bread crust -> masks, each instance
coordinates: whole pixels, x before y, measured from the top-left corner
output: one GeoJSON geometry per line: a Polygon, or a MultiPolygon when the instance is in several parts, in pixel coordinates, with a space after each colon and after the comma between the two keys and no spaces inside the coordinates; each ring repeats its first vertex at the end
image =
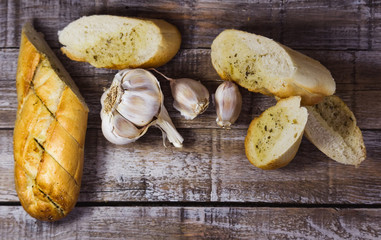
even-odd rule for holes
{"type": "Polygon", "coordinates": [[[84,145],[87,122],[88,109],[73,81],[54,55],[42,37],[33,29],[32,24],[28,23],[23,26],[16,81],[16,85],[18,97],[18,109],[14,131],[15,184],[20,201],[25,210],[34,218],[46,221],[55,221],[64,217],[73,209],[78,198],[81,182],[83,165],[84,145]]]}
{"type": "Polygon", "coordinates": [[[296,141],[292,144],[292,146],[285,151],[282,155],[277,158],[272,159],[271,161],[264,164],[261,164],[256,158],[251,155],[250,150],[250,145],[252,144],[250,140],[250,136],[254,134],[256,134],[255,131],[255,127],[260,117],[259,115],[259,117],[254,119],[250,124],[248,130],[247,135],[245,139],[245,153],[250,163],[257,167],[262,169],[265,170],[274,170],[285,166],[289,164],[294,158],[299,148],[302,138],[303,134],[300,134],[296,141]]]}
{"type": "MultiPolygon", "coordinates": [[[[301,99],[298,95],[287,99],[283,99],[279,100],[277,104],[264,112],[259,116],[253,119],[249,126],[247,134],[245,140],[245,152],[247,157],[251,164],[255,166],[264,170],[271,170],[283,167],[289,164],[295,156],[299,148],[302,138],[305,125],[307,121],[307,111],[304,107],[300,107],[300,103],[301,99]],[[299,113],[302,113],[296,121],[300,123],[302,128],[298,129],[298,132],[294,132],[286,133],[291,137],[288,142],[292,140],[292,144],[284,148],[285,146],[276,150],[275,147],[269,148],[265,148],[266,143],[262,143],[258,146],[260,143],[252,139],[257,136],[261,136],[263,137],[258,123],[262,120],[267,113],[267,111],[271,111],[271,109],[276,109],[284,108],[287,107],[298,108],[299,113]],[[255,149],[257,146],[263,150],[265,150],[267,155],[273,156],[269,160],[259,157],[255,149]],[[297,137],[291,138],[297,133],[297,137]]],[[[287,131],[282,129],[275,129],[274,132],[281,131],[287,131]]],[[[283,119],[288,118],[287,114],[283,116],[279,116],[283,119]]],[[[276,142],[283,139],[276,139],[276,142]]],[[[270,124],[272,123],[267,122],[266,125],[270,124]]]]}
{"type": "Polygon", "coordinates": [[[224,80],[228,80],[233,81],[251,91],[282,98],[286,98],[292,96],[302,96],[302,105],[313,105],[323,100],[324,96],[331,95],[335,92],[335,83],[329,71],[317,61],[272,40],[261,36],[233,29],[228,29],[219,34],[213,42],[211,55],[213,66],[220,77],[224,80]],[[233,53],[228,58],[226,52],[228,47],[234,51],[241,47],[246,47],[250,49],[243,53],[237,52],[233,53]],[[289,68],[286,73],[281,74],[276,72],[278,68],[285,66],[286,64],[289,68]],[[272,62],[263,63],[265,67],[259,63],[263,56],[270,56],[267,60],[272,58],[272,62]],[[267,69],[273,66],[269,66],[274,64],[273,72],[267,69]],[[262,85],[258,84],[257,81],[263,81],[262,85]],[[277,58],[284,62],[280,64],[277,58]],[[254,46],[259,48],[254,50],[254,46]],[[240,76],[235,73],[239,72],[240,76]]]}
{"type": "Polygon", "coordinates": [[[325,98],[323,102],[314,107],[312,106],[307,107],[309,114],[309,116],[305,131],[305,135],[309,141],[330,158],[342,164],[358,166],[366,159],[366,148],[364,144],[362,133],[357,124],[356,119],[353,113],[345,103],[337,96],[333,95],[325,98]]]}
{"type": "MultiPolygon", "coordinates": [[[[107,68],[119,70],[129,68],[154,68],[162,66],[173,58],[179,50],[181,42],[181,35],[178,29],[173,25],[163,20],[157,19],[145,19],[104,15],[91,15],[93,16],[83,17],[70,24],[58,33],[60,43],[64,45],[61,50],[67,57],[75,61],[88,62],[94,66],[100,68],[107,68]],[[113,62],[111,57],[108,61],[100,63],[93,60],[93,56],[88,56],[79,50],[74,50],[74,43],[67,39],[66,36],[72,34],[74,30],[72,26],[77,22],[81,22],[80,26],[86,22],[95,22],[100,19],[102,23],[106,22],[110,24],[120,21],[138,21],[141,26],[148,26],[155,27],[157,31],[157,36],[158,41],[151,43],[151,46],[156,46],[155,51],[149,52],[150,56],[145,56],[146,60],[144,61],[131,61],[129,56],[120,55],[120,49],[117,51],[110,50],[109,46],[97,45],[102,43],[92,43],[86,44],[82,43],[80,49],[84,49],[100,47],[105,50],[105,52],[111,55],[116,55],[125,60],[118,63],[113,62]]],[[[104,33],[101,38],[106,38],[108,33],[104,33]]],[[[76,31],[77,35],[86,31],[76,31]]],[[[131,31],[127,27],[124,31],[131,31]]],[[[144,47],[137,50],[144,51],[144,47]]],[[[127,44],[124,48],[130,48],[127,44]]],[[[155,33],[146,33],[150,35],[155,33]]]]}

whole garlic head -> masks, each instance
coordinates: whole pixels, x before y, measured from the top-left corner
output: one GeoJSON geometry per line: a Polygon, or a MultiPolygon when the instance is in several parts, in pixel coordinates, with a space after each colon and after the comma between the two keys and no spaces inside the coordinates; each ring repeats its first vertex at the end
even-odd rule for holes
{"type": "Polygon", "coordinates": [[[115,144],[127,144],[135,141],[145,134],[148,129],[151,125],[155,125],[161,129],[163,133],[175,147],[182,147],[183,139],[174,126],[163,104],[164,98],[158,81],[150,72],[142,69],[126,69],[117,73],[109,89],[104,92],[101,98],[101,102],[102,108],[101,112],[102,126],[102,131],[107,140],[115,144]]]}
{"type": "Polygon", "coordinates": [[[232,124],[237,120],[241,111],[242,105],[242,97],[238,88],[237,85],[232,82],[228,81],[224,81],[217,89],[215,94],[215,98],[217,117],[216,121],[218,125],[224,128],[229,129],[232,124]]]}
{"type": "Polygon", "coordinates": [[[166,77],[166,76],[155,69],[151,69],[158,73],[165,78],[170,81],[171,92],[174,99],[173,105],[175,109],[179,111],[182,116],[186,119],[191,120],[204,112],[208,108],[209,104],[209,92],[205,86],[199,81],[187,78],[174,79],[166,77]]]}

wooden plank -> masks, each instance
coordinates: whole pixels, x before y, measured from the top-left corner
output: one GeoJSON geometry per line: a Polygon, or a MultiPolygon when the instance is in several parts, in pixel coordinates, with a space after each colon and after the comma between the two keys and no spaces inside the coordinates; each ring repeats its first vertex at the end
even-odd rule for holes
{"type": "Polygon", "coordinates": [[[162,18],[172,23],[178,27],[183,37],[182,48],[209,48],[212,41],[218,33],[227,28],[236,28],[264,35],[299,49],[368,49],[369,41],[369,25],[379,25],[379,18],[371,18],[369,1],[321,1],[317,0],[311,1],[266,1],[262,0],[254,1],[131,1],[104,1],[84,2],[79,0],[59,2],[54,1],[44,2],[43,6],[40,2],[22,1],[2,1],[0,11],[7,14],[1,15],[5,33],[0,35],[0,47],[18,47],[22,23],[32,19],[37,29],[45,34],[50,45],[58,48],[57,32],[72,21],[84,15],[99,14],[107,14],[151,18],[162,18]]]}
{"type": "MultiPolygon", "coordinates": [[[[303,50],[301,52],[319,61],[329,69],[337,83],[354,83],[355,73],[355,66],[357,70],[356,78],[360,79],[359,83],[361,83],[362,75],[367,73],[360,69],[369,68],[376,68],[381,56],[379,51],[372,52],[334,51],[308,50],[303,50]],[[364,56],[371,55],[373,61],[369,61],[364,64],[360,61],[355,65],[355,56],[364,56]]],[[[211,63],[210,54],[210,49],[181,49],[171,61],[158,69],[172,78],[181,78],[186,77],[204,81],[211,81],[220,79],[213,67],[211,63]]],[[[102,77],[106,80],[110,80],[117,71],[113,70],[96,68],[87,63],[76,62],[69,59],[56,49],[54,51],[72,77],[75,78],[79,76],[84,77],[93,77],[95,76],[102,77]]],[[[0,60],[1,64],[0,69],[3,75],[0,81],[7,80],[11,80],[15,79],[17,67],[18,49],[0,49],[0,60]]],[[[375,84],[380,82],[373,78],[366,82],[375,84]]]]}
{"type": "MultiPolygon", "coordinates": [[[[355,113],[361,128],[374,129],[381,129],[379,105],[374,105],[376,111],[368,109],[369,100],[376,101],[381,97],[379,93],[381,86],[378,76],[381,72],[379,72],[380,52],[355,52],[333,51],[302,51],[308,55],[319,60],[330,69],[337,83],[337,92],[355,113]]],[[[99,101],[104,89],[109,87],[116,70],[97,69],[86,63],[78,63],[68,59],[57,51],[57,55],[61,57],[64,64],[75,80],[90,107],[89,128],[100,127],[100,119],[99,115],[100,107],[99,101]]],[[[212,95],[219,84],[219,79],[210,62],[210,50],[202,49],[192,49],[190,50],[181,50],[171,62],[159,69],[165,74],[172,78],[188,77],[203,81],[207,86],[212,95]]],[[[17,106],[15,85],[14,81],[17,65],[18,49],[2,49],[0,53],[0,61],[4,63],[0,67],[0,71],[4,72],[4,77],[0,81],[0,128],[13,128],[17,106]]],[[[166,99],[165,103],[176,125],[181,128],[217,128],[215,121],[215,107],[212,102],[204,114],[192,121],[185,121],[172,106],[173,102],[167,81],[159,77],[166,99]]],[[[246,128],[253,117],[258,115],[274,103],[272,98],[249,92],[241,87],[241,91],[245,103],[239,119],[233,127],[238,128],[246,128]]]]}
{"type": "Polygon", "coordinates": [[[370,13],[372,20],[369,24],[370,28],[369,37],[369,42],[370,48],[376,50],[380,50],[381,48],[381,5],[379,1],[371,1],[369,2],[370,8],[370,13]]]}
{"type": "Polygon", "coordinates": [[[60,2],[52,1],[46,2],[42,5],[37,1],[11,1],[3,2],[0,6],[1,11],[7,12],[6,19],[3,19],[7,22],[6,29],[6,34],[0,36],[1,47],[17,47],[19,44],[22,24],[32,20],[37,30],[44,33],[50,46],[59,47],[57,31],[62,29],[71,22],[83,16],[95,14],[106,14],[146,18],[157,18],[164,19],[177,26],[183,34],[183,45],[192,45],[191,33],[185,34],[193,27],[196,18],[192,17],[192,2],[180,1],[130,1],[127,3],[124,1],[97,1],[85,2],[77,0],[73,1],[66,1],[60,2]]]}
{"type": "MultiPolygon", "coordinates": [[[[86,140],[84,170],[80,200],[85,202],[112,201],[148,201],[243,202],[269,202],[323,204],[381,204],[381,174],[379,170],[381,166],[380,155],[381,131],[363,131],[368,153],[368,157],[358,168],[343,165],[330,160],[305,139],[303,141],[296,157],[287,167],[273,171],[264,171],[252,166],[246,158],[244,151],[244,138],[247,130],[228,131],[216,129],[180,129],[185,140],[183,149],[176,149],[171,146],[163,147],[160,130],[152,128],[145,136],[134,143],[124,146],[118,146],[111,144],[105,140],[100,130],[92,129],[88,131],[86,140]]],[[[2,162],[0,169],[0,201],[18,201],[14,188],[13,169],[12,130],[0,130],[0,155],[2,162]]]]}
{"type": "Polygon", "coordinates": [[[364,84],[368,85],[368,89],[373,90],[379,90],[381,85],[381,60],[380,62],[381,57],[381,53],[377,51],[360,51],[355,53],[355,74],[354,78],[357,84],[364,84]],[[375,87],[378,82],[378,88],[375,87]]]}
{"type": "MultiPolygon", "coordinates": [[[[367,84],[362,85],[356,84],[348,84],[338,85],[337,95],[343,99],[354,113],[357,119],[359,127],[363,129],[381,129],[381,123],[379,120],[381,117],[381,105],[376,104],[369,108],[369,103],[381,101],[381,90],[373,90],[357,91],[356,88],[367,88],[367,84]]],[[[113,77],[112,75],[107,78],[103,77],[77,77],[76,81],[90,109],[88,124],[88,128],[100,128],[101,122],[99,113],[101,109],[100,100],[103,93],[103,89],[108,87],[113,77]]],[[[211,94],[210,105],[206,111],[193,120],[186,120],[172,107],[173,100],[168,82],[165,80],[161,79],[161,85],[165,98],[165,105],[176,127],[181,128],[220,128],[215,122],[216,116],[215,106],[211,94]]],[[[244,104],[239,119],[231,128],[246,129],[253,118],[260,115],[263,111],[275,104],[275,100],[271,97],[265,96],[257,93],[253,93],[241,88],[240,89],[244,104]]],[[[0,81],[0,128],[13,128],[15,120],[17,108],[17,100],[14,81],[0,81]]],[[[208,89],[212,95],[220,83],[219,81],[205,81],[204,84],[208,89]]]]}
{"type": "Polygon", "coordinates": [[[194,45],[191,47],[200,47],[209,48],[216,36],[225,29],[238,29],[262,35],[280,41],[283,27],[280,23],[282,20],[282,0],[276,0],[274,1],[196,1],[194,13],[195,22],[195,26],[192,32],[194,45]]]}
{"type": "MultiPolygon", "coordinates": [[[[88,126],[90,128],[100,128],[101,121],[100,116],[101,105],[100,100],[105,88],[109,87],[113,75],[106,77],[82,77],[76,78],[79,87],[90,109],[89,115],[88,126]]],[[[211,98],[210,100],[210,105],[207,111],[192,121],[184,119],[177,110],[174,109],[172,104],[173,100],[170,89],[169,82],[161,78],[161,85],[165,98],[165,105],[169,112],[175,124],[178,128],[219,128],[215,121],[216,117],[215,107],[211,98]]],[[[17,108],[17,99],[14,81],[0,81],[0,128],[13,128],[15,120],[17,108]]],[[[258,94],[253,94],[242,88],[243,100],[245,103],[239,119],[234,126],[234,128],[246,128],[252,119],[253,114],[258,115],[267,108],[274,104],[276,102],[272,98],[258,94]]],[[[203,82],[213,95],[220,82],[203,82]]]]}
{"type": "Polygon", "coordinates": [[[365,50],[369,48],[369,25],[373,20],[370,13],[370,7],[367,0],[353,1],[328,1],[312,0],[307,3],[296,0],[292,0],[284,2],[282,22],[281,23],[283,26],[281,38],[286,45],[296,48],[313,49],[361,49],[365,50]]]}
{"type": "Polygon", "coordinates": [[[122,239],[378,239],[381,235],[381,209],[365,209],[299,208],[252,208],[230,207],[77,207],[64,219],[55,223],[41,222],[31,219],[20,206],[0,206],[0,238],[9,239],[122,239]]]}

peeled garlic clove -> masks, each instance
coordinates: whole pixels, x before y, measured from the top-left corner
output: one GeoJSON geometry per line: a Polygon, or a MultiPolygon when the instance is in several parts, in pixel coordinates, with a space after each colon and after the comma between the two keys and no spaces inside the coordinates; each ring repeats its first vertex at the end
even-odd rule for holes
{"type": "Polygon", "coordinates": [[[237,120],[241,111],[242,105],[242,97],[238,88],[237,85],[229,81],[225,81],[218,87],[215,94],[215,98],[217,117],[216,121],[218,125],[224,128],[229,129],[232,124],[237,120]]]}
{"type": "Polygon", "coordinates": [[[167,137],[177,148],[182,146],[183,139],[174,126],[163,104],[163,95],[161,91],[160,85],[156,78],[148,71],[141,69],[133,69],[135,70],[126,69],[117,73],[109,89],[105,91],[101,98],[102,110],[101,109],[102,131],[105,137],[111,142],[117,144],[125,144],[133,142],[143,136],[151,125],[159,126],[163,133],[163,137],[167,137]]]}
{"type": "Polygon", "coordinates": [[[192,79],[184,78],[179,79],[173,79],[170,84],[171,88],[172,95],[174,99],[174,105],[173,103],[174,108],[180,112],[182,116],[186,118],[191,120],[193,119],[206,110],[209,104],[209,93],[207,89],[201,82],[192,79]]]}

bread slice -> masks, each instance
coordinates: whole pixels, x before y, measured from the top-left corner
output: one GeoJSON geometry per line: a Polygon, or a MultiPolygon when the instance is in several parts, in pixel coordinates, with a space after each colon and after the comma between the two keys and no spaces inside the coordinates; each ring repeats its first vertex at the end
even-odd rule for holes
{"type": "Polygon", "coordinates": [[[246,155],[250,162],[255,166],[262,169],[269,170],[279,168],[287,165],[294,157],[300,145],[304,130],[308,117],[307,109],[300,106],[301,98],[300,96],[295,96],[289,98],[280,100],[275,106],[271,107],[265,111],[258,117],[253,120],[250,125],[245,140],[245,147],[246,155]]]}
{"type": "Polygon", "coordinates": [[[176,27],[163,20],[151,19],[140,19],[107,15],[94,15],[83,17],[71,23],[62,30],[58,32],[59,42],[64,45],[61,49],[70,59],[78,61],[85,61],[98,68],[109,68],[114,69],[158,67],[166,63],[173,58],[179,49],[181,41],[181,35],[176,27]]]}
{"type": "Polygon", "coordinates": [[[232,29],[224,31],[217,36],[211,47],[211,53],[212,63],[215,69],[222,79],[227,80],[231,80],[248,89],[249,91],[258,92],[268,95],[274,95],[281,98],[286,98],[292,96],[302,96],[302,105],[312,105],[318,103],[327,95],[332,95],[335,91],[335,82],[330,73],[326,68],[317,61],[270,39],[265,37],[241,31],[232,29]]]}
{"type": "Polygon", "coordinates": [[[343,101],[337,96],[329,96],[324,99],[324,101],[314,106],[308,106],[307,108],[309,115],[305,131],[305,136],[320,150],[329,157],[334,160],[341,163],[358,166],[366,157],[366,150],[361,131],[357,126],[356,118],[353,113],[343,101]]]}

